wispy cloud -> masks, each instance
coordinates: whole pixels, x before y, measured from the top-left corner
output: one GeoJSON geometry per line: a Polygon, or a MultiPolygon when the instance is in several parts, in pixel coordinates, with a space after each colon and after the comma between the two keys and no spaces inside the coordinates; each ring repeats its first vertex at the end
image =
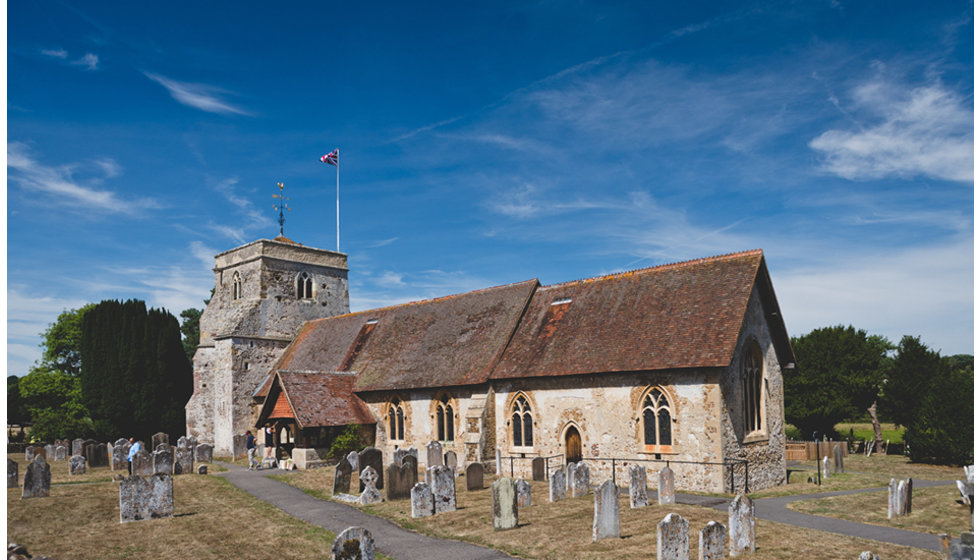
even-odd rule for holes
{"type": "Polygon", "coordinates": [[[392,237],[387,239],[376,241],[367,245],[368,248],[378,248],[386,246],[391,244],[398,240],[398,237],[392,237]]]}
{"type": "Polygon", "coordinates": [[[969,101],[940,84],[912,88],[873,79],[853,91],[854,112],[865,113],[870,124],[851,130],[827,130],[812,140],[809,146],[824,155],[823,170],[851,180],[865,180],[892,177],[910,177],[921,176],[970,183],[973,179],[973,117],[969,101]]]}
{"type": "Polygon", "coordinates": [[[68,55],[67,51],[63,49],[57,48],[59,49],[43,49],[40,51],[43,55],[54,58],[61,59],[66,59],[68,55]]]}
{"type": "Polygon", "coordinates": [[[256,228],[267,227],[273,223],[268,213],[261,212],[254,204],[251,199],[241,195],[237,189],[239,182],[239,178],[228,178],[218,182],[213,188],[235,207],[240,215],[244,215],[248,220],[244,223],[236,219],[237,226],[232,226],[221,224],[212,224],[208,226],[213,230],[240,243],[245,241],[248,236],[248,232],[256,228]]]}
{"type": "Polygon", "coordinates": [[[156,74],[144,72],[145,76],[163,86],[175,100],[187,106],[207,112],[219,114],[236,114],[251,116],[250,112],[229,103],[220,98],[220,94],[232,93],[221,88],[205,84],[200,84],[181,82],[156,74]]]}
{"type": "Polygon", "coordinates": [[[86,70],[93,71],[98,69],[99,63],[99,57],[92,53],[87,53],[80,58],[76,60],[71,62],[71,64],[84,67],[86,70]]]}
{"type": "Polygon", "coordinates": [[[8,168],[11,180],[26,189],[51,195],[51,200],[63,205],[83,208],[108,213],[134,213],[140,210],[162,207],[156,200],[148,198],[131,199],[125,200],[120,198],[116,192],[97,188],[106,179],[116,177],[122,172],[121,167],[112,159],[104,159],[93,162],[84,162],[54,167],[44,165],[33,159],[26,144],[19,142],[11,142],[7,148],[8,168]],[[75,178],[75,173],[80,170],[93,170],[102,175],[92,177],[84,182],[75,178]]]}

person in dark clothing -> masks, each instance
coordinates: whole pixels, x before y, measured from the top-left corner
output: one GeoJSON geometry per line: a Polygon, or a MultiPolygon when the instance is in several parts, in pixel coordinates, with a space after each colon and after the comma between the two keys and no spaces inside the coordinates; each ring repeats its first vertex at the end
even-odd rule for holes
{"type": "Polygon", "coordinates": [[[246,430],[246,446],[249,463],[248,470],[253,470],[253,468],[260,468],[261,466],[258,462],[256,456],[256,439],[252,434],[250,430],[246,430]]]}

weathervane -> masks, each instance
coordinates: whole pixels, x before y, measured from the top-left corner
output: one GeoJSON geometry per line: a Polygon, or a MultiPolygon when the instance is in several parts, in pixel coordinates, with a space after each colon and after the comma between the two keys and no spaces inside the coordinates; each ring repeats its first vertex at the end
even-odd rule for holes
{"type": "Polygon", "coordinates": [[[280,227],[280,236],[283,236],[283,226],[285,221],[284,212],[285,210],[292,211],[285,203],[290,199],[284,195],[284,184],[280,182],[277,184],[280,190],[280,194],[274,194],[273,197],[279,199],[279,203],[273,206],[273,208],[278,210],[279,214],[278,220],[280,227]]]}

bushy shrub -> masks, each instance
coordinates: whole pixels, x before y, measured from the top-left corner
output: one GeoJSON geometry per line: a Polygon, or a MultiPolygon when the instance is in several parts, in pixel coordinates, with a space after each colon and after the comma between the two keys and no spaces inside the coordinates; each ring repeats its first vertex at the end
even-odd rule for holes
{"type": "Polygon", "coordinates": [[[334,439],[329,451],[329,456],[335,458],[339,458],[346,455],[351,451],[355,451],[361,449],[362,445],[360,439],[358,428],[356,425],[348,425],[343,432],[334,439]]]}

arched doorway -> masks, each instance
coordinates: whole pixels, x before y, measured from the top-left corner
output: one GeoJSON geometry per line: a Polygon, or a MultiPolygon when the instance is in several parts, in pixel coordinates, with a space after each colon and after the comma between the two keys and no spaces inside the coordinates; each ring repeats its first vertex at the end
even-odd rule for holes
{"type": "Polygon", "coordinates": [[[565,448],[566,464],[574,462],[580,462],[582,459],[582,441],[579,431],[574,426],[570,426],[566,431],[565,436],[565,448]]]}

